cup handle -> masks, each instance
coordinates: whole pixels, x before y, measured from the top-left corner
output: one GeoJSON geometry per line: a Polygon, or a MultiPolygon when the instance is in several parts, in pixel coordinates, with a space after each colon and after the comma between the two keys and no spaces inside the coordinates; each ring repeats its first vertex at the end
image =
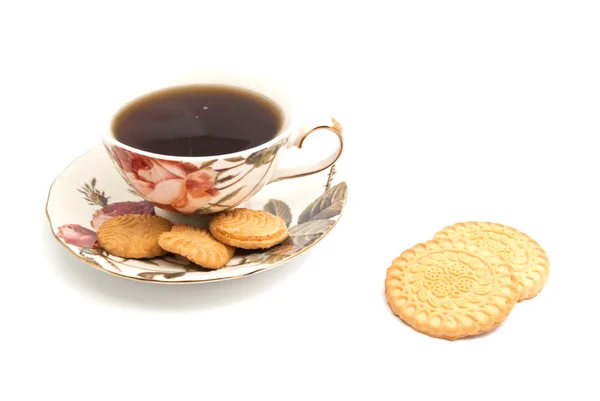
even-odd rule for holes
{"type": "Polygon", "coordinates": [[[313,128],[293,141],[291,146],[295,146],[301,149],[305,139],[311,134],[320,130],[328,130],[336,134],[339,140],[339,147],[327,157],[317,163],[315,168],[314,161],[303,163],[296,166],[288,167],[283,167],[277,168],[270,180],[268,184],[286,179],[302,177],[320,172],[328,168],[338,160],[343,150],[343,138],[342,134],[343,130],[341,125],[334,117],[330,117],[331,121],[331,125],[320,125],[313,128]],[[328,160],[332,159],[333,154],[333,160],[329,162],[328,160]]]}

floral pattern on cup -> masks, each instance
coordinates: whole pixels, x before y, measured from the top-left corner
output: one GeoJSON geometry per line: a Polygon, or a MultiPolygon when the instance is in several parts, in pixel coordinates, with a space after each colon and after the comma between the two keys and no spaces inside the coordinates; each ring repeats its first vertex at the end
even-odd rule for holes
{"type": "Polygon", "coordinates": [[[113,147],[112,151],[115,161],[129,182],[141,196],[159,207],[185,213],[193,213],[196,209],[206,206],[212,197],[216,196],[220,193],[215,187],[217,173],[210,167],[198,167],[192,164],[173,161],[156,159],[140,155],[118,147],[113,147]]]}
{"type": "MultiPolygon", "coordinates": [[[[267,174],[271,169],[278,151],[286,141],[282,140],[267,148],[256,151],[246,156],[236,156],[228,158],[208,160],[198,165],[187,162],[158,159],[139,154],[117,146],[105,147],[123,177],[137,194],[155,206],[164,210],[186,214],[218,212],[235,206],[254,194],[268,181],[267,174]],[[256,177],[249,180],[243,180],[256,170],[260,170],[256,177]]],[[[105,196],[93,192],[87,195],[91,204],[98,204],[89,199],[105,196]]]]}

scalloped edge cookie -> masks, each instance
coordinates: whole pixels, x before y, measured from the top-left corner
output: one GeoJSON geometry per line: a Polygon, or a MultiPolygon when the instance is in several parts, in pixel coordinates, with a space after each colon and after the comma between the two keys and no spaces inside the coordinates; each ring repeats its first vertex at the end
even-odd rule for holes
{"type": "MultiPolygon", "coordinates": [[[[480,221],[470,221],[457,223],[446,227],[434,235],[434,238],[456,238],[458,237],[473,240],[474,238],[469,236],[484,232],[490,232],[510,237],[514,241],[521,243],[527,259],[526,265],[522,263],[516,263],[514,252],[509,257],[505,256],[504,261],[512,265],[518,282],[519,294],[519,302],[533,298],[541,292],[547,283],[550,267],[550,262],[544,249],[533,239],[526,234],[514,228],[497,223],[480,221]]],[[[491,237],[485,240],[498,242],[510,247],[515,244],[505,244],[501,239],[495,239],[491,237]]]]}
{"type": "Polygon", "coordinates": [[[151,258],[165,255],[167,253],[158,243],[159,234],[170,230],[173,225],[170,221],[160,216],[144,214],[129,214],[127,215],[115,216],[107,220],[98,228],[97,235],[98,244],[108,253],[117,256],[125,258],[138,259],[151,258]]]}
{"type": "Polygon", "coordinates": [[[218,241],[206,230],[190,226],[181,225],[174,225],[171,231],[162,233],[158,240],[159,245],[167,251],[178,254],[185,257],[189,260],[198,265],[208,269],[218,269],[225,266],[233,256],[235,249],[218,241]]]}
{"type": "Polygon", "coordinates": [[[211,233],[216,239],[225,244],[235,247],[245,249],[268,249],[283,242],[288,236],[288,230],[284,220],[279,217],[262,210],[257,210],[245,208],[238,208],[232,210],[219,213],[212,218],[209,224],[209,229],[211,233]]]}
{"type": "MultiPolygon", "coordinates": [[[[385,283],[385,293],[388,304],[393,313],[417,331],[432,337],[452,340],[480,334],[491,331],[506,319],[517,302],[518,296],[517,281],[510,265],[504,264],[500,258],[491,251],[459,238],[442,238],[420,243],[401,253],[387,269],[385,283]],[[477,272],[468,271],[464,274],[472,273],[481,285],[473,291],[466,292],[464,296],[453,299],[431,296],[432,290],[423,291],[428,267],[440,265],[450,269],[450,259],[473,262],[472,270],[478,265],[477,272]],[[483,290],[482,295],[475,297],[470,295],[477,295],[478,289],[483,290]],[[486,276],[485,271],[492,271],[492,276],[486,276]],[[443,259],[431,255],[443,255],[443,259]]],[[[439,267],[433,280],[442,280],[451,274],[439,273],[439,267]]]]}

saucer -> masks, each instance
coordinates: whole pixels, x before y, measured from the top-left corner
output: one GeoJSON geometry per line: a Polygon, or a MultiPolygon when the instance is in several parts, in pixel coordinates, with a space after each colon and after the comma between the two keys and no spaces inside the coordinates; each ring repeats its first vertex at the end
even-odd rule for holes
{"type": "Polygon", "coordinates": [[[110,255],[99,247],[96,240],[96,231],[103,222],[112,216],[128,214],[156,214],[164,217],[176,224],[188,224],[204,228],[208,226],[210,215],[186,216],[172,213],[156,208],[133,192],[116,170],[102,145],[88,151],[76,159],[56,178],[49,191],[46,212],[54,237],[75,256],[85,262],[105,272],[130,279],[162,283],[196,283],[239,278],[279,266],[303,253],[315,245],[332,231],[343,211],[347,197],[347,184],[340,180],[339,165],[334,165],[325,171],[308,176],[284,180],[267,185],[249,200],[237,206],[255,209],[263,209],[284,219],[288,226],[289,237],[281,244],[265,251],[249,251],[239,250],[225,267],[215,270],[205,269],[180,256],[171,254],[153,259],[127,259],[110,255]]]}

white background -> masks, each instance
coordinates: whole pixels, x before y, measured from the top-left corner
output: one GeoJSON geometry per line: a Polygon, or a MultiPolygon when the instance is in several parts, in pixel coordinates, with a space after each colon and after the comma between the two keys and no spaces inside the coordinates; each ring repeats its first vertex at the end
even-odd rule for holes
{"type": "Polygon", "coordinates": [[[600,5],[595,1],[428,1],[406,2],[261,1],[127,2],[54,2],[5,1],[0,7],[2,143],[2,212],[0,399],[122,400],[179,399],[345,399],[353,394],[363,399],[542,399],[548,396],[598,400],[599,211],[600,158],[597,138],[600,126],[600,5]],[[49,185],[71,160],[98,143],[96,122],[102,103],[126,86],[150,77],[211,64],[261,70],[288,81],[306,101],[336,115],[345,127],[349,201],[337,229],[309,253],[283,267],[239,280],[192,286],[162,286],[128,281],[97,271],[75,259],[53,239],[43,212],[49,185]],[[386,267],[402,250],[431,237],[440,227],[464,220],[490,220],[514,226],[534,237],[547,251],[551,261],[550,282],[536,299],[517,305],[505,323],[490,335],[470,340],[449,342],[418,334],[392,315],[382,294],[386,267]]]}

